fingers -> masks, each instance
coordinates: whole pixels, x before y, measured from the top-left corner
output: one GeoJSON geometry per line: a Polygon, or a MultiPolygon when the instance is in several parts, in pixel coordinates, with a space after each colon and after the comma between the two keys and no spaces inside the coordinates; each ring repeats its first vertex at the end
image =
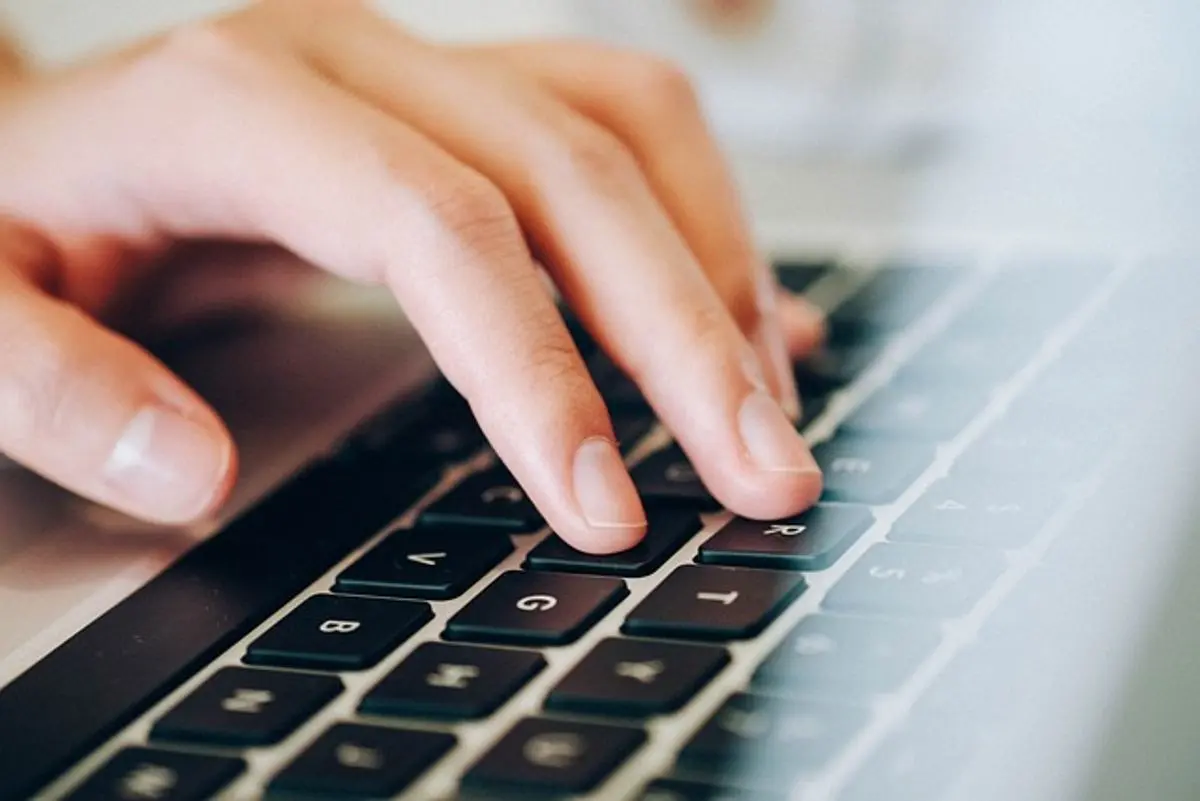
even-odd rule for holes
{"type": "Polygon", "coordinates": [[[615,446],[606,408],[541,281],[508,201],[496,187],[411,128],[323,80],[297,63],[242,49],[241,32],[205,29],[143,57],[159,59],[152,72],[171,71],[173,95],[222,98],[220,104],[199,110],[165,96],[160,115],[140,130],[144,139],[122,148],[131,191],[160,229],[277,242],[310,261],[342,276],[390,286],[448,379],[465,395],[495,448],[555,530],[578,548],[596,552],[624,550],[645,533],[645,514],[615,446]]]}
{"type": "Polygon", "coordinates": [[[0,265],[0,384],[0,452],[81,495],[139,517],[162,523],[186,523],[210,513],[226,497],[235,476],[234,449],[230,436],[212,410],[148,354],[71,308],[43,294],[11,269],[0,265]]]}
{"type": "Polygon", "coordinates": [[[503,191],[569,302],[609,352],[637,382],[684,447],[715,496],[740,513],[764,517],[788,515],[814,502],[820,488],[819,471],[762,376],[761,362],[650,189],[635,160],[618,140],[549,96],[411,42],[370,15],[344,15],[317,30],[306,29],[302,46],[322,73],[395,116],[410,121],[462,161],[479,170],[503,191]]]}
{"type": "Polygon", "coordinates": [[[581,113],[613,132],[629,147],[656,194],[765,365],[769,384],[786,408],[794,412],[797,399],[791,365],[776,308],[776,284],[768,266],[755,249],[731,173],[709,129],[688,78],[678,68],[656,57],[620,50],[588,41],[534,43],[489,49],[489,55],[530,76],[581,113]]]}
{"type": "Polygon", "coordinates": [[[823,313],[814,305],[803,297],[781,288],[777,294],[778,314],[785,346],[789,359],[794,361],[816,350],[826,339],[827,329],[823,313]]]}

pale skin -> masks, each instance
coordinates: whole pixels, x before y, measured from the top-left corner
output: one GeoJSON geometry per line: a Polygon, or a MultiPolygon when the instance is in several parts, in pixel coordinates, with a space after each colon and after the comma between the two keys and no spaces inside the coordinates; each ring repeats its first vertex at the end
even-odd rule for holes
{"type": "Polygon", "coordinates": [[[554,529],[579,549],[600,553],[626,550],[645,532],[645,512],[613,443],[612,423],[541,277],[543,269],[602,346],[637,383],[716,497],[736,513],[763,519],[786,517],[814,504],[822,488],[819,470],[790,421],[798,407],[789,358],[818,344],[824,325],[814,308],[777,290],[748,233],[728,169],[709,134],[691,87],[677,69],[655,57],[582,42],[535,42],[466,49],[421,42],[362,3],[339,0],[267,0],[229,16],[182,28],[120,53],[56,73],[34,73],[0,59],[0,452],[84,497],[151,521],[181,525],[217,511],[236,477],[236,449],[220,419],[196,393],[125,334],[131,296],[181,241],[208,240],[275,244],[338,276],[390,289],[445,374],[469,401],[490,441],[554,529]]]}

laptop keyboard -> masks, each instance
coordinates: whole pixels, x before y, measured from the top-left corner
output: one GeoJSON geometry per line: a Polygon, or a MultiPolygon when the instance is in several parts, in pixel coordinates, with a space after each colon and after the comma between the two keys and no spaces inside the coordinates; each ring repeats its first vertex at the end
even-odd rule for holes
{"type": "Polygon", "coordinates": [[[638,390],[583,340],[649,512],[648,538],[628,553],[601,557],[579,553],[551,533],[507,470],[488,461],[482,436],[461,403],[450,397],[412,440],[412,428],[379,421],[349,442],[342,458],[365,460],[374,474],[409,481],[417,464],[443,465],[433,498],[376,538],[57,786],[72,799],[328,798],[338,799],[574,796],[654,801],[784,798],[801,787],[804,799],[935,801],[948,791],[981,737],[963,697],[979,699],[1006,680],[991,658],[1019,636],[1021,596],[1046,588],[1035,575],[991,618],[970,623],[979,633],[920,694],[909,687],[947,643],[947,625],[970,619],[1033,545],[1120,440],[1094,421],[1128,418],[1130,397],[1102,392],[1084,409],[1072,382],[1107,354],[1111,332],[1090,328],[1069,340],[1059,332],[1122,275],[1102,268],[1015,268],[990,274],[908,264],[887,265],[868,276],[817,260],[780,267],[784,283],[800,291],[846,279],[859,285],[830,315],[830,342],[797,370],[806,430],[827,481],[817,507],[789,520],[757,522],[722,513],[677,446],[665,441],[638,390]],[[880,713],[879,700],[902,697],[902,715],[880,713]]]}

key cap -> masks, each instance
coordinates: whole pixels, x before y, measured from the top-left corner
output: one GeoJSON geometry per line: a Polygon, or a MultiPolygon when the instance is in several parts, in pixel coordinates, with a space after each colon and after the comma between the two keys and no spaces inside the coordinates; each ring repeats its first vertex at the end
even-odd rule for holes
{"type": "Polygon", "coordinates": [[[547,709],[619,717],[642,718],[679,710],[729,662],[729,655],[723,648],[690,644],[644,641],[619,638],[604,639],[556,685],[545,701],[547,709]]]}
{"type": "Polygon", "coordinates": [[[897,520],[888,536],[891,541],[955,545],[979,545],[1001,548],[1014,548],[1024,546],[1037,534],[1061,502],[1061,495],[1055,488],[1038,487],[1030,483],[1019,489],[1015,483],[1006,484],[971,480],[961,477],[945,479],[934,484],[919,501],[897,520]]]}
{"type": "Polygon", "coordinates": [[[270,745],[282,740],[340,693],[344,685],[336,677],[232,667],[219,670],[155,723],[151,732],[152,739],[236,746],[270,745]]]}
{"type": "Polygon", "coordinates": [[[655,571],[703,526],[693,510],[664,507],[652,508],[648,512],[648,529],[646,537],[636,546],[619,554],[596,555],[583,553],[572,548],[556,535],[552,535],[539,544],[527,557],[526,564],[527,569],[625,576],[645,576],[655,571]]]}
{"type": "Polygon", "coordinates": [[[539,718],[525,718],[519,722],[468,771],[463,780],[464,789],[493,796],[510,793],[522,798],[543,795],[568,795],[588,792],[597,787],[645,741],[647,735],[640,729],[601,724],[558,721],[539,718]]]}
{"type": "Polygon", "coordinates": [[[464,398],[446,384],[432,388],[427,397],[415,404],[405,403],[374,421],[352,440],[348,449],[356,458],[364,457],[372,470],[405,472],[410,465],[430,462],[440,465],[461,461],[480,451],[485,444],[485,438],[464,398]]]}
{"type": "Polygon", "coordinates": [[[457,739],[451,734],[341,723],[330,728],[272,779],[267,788],[267,797],[312,797],[362,800],[389,798],[402,792],[419,776],[455,745],[457,739]]]}
{"type": "Polygon", "coordinates": [[[755,674],[755,686],[774,693],[823,699],[840,698],[863,702],[874,695],[897,690],[933,651],[941,640],[940,628],[936,624],[889,620],[877,620],[822,614],[806,617],[772,653],[755,674]]]}
{"type": "Polygon", "coordinates": [[[444,637],[449,640],[463,640],[514,644],[559,645],[574,641],[628,594],[625,583],[618,579],[535,572],[513,571],[501,575],[449,621],[444,637]]]}
{"type": "Polygon", "coordinates": [[[491,714],[545,667],[545,660],[536,652],[438,643],[425,643],[415,650],[365,696],[359,708],[363,714],[405,717],[420,717],[444,719],[479,719],[491,714]]]}
{"type": "Polygon", "coordinates": [[[627,455],[633,451],[644,437],[652,430],[657,421],[650,412],[625,411],[612,412],[612,421],[614,432],[622,454],[627,455]]]}
{"type": "Polygon", "coordinates": [[[653,781],[644,788],[637,801],[786,801],[788,793],[763,790],[748,790],[744,788],[725,787],[694,781],[675,778],[666,778],[653,781]]]}
{"type": "Polygon", "coordinates": [[[698,559],[700,563],[786,570],[820,570],[830,567],[870,526],[875,519],[867,507],[822,503],[799,516],[775,522],[756,521],[743,518],[734,518],[699,548],[698,559]]]}
{"type": "Polygon", "coordinates": [[[749,638],[757,635],[807,587],[802,576],[783,572],[707,566],[686,565],[676,569],[635,608],[621,629],[625,634],[637,636],[723,641],[749,638]]]}
{"type": "Polygon", "coordinates": [[[701,511],[715,510],[721,508],[703,484],[688,459],[677,445],[673,445],[652,454],[633,468],[631,474],[640,494],[647,500],[676,504],[701,511]]]}
{"type": "Polygon", "coordinates": [[[603,353],[599,353],[589,361],[589,370],[599,391],[611,411],[634,411],[645,414],[650,413],[650,408],[637,384],[623,372],[603,353]]]}
{"type": "Polygon", "coordinates": [[[915,443],[897,443],[868,438],[839,435],[832,440],[819,444],[813,450],[814,456],[823,470],[825,483],[823,495],[825,500],[856,503],[885,504],[895,501],[934,461],[933,447],[915,443]]]}
{"type": "Polygon", "coordinates": [[[251,664],[331,670],[360,670],[374,665],[414,633],[432,617],[430,607],[424,603],[326,595],[319,595],[308,599],[249,646],[244,661],[251,664]]]}
{"type": "Polygon", "coordinates": [[[513,551],[509,538],[471,528],[439,527],[397,530],[339,575],[335,587],[337,591],[365,595],[404,596],[433,599],[449,599],[462,594],[513,551]]]}
{"type": "Polygon", "coordinates": [[[879,343],[838,345],[831,343],[826,344],[803,361],[795,365],[795,377],[800,395],[828,393],[841,388],[854,381],[876,359],[882,348],[879,343]]]}
{"type": "Polygon", "coordinates": [[[799,260],[790,259],[774,264],[779,283],[793,293],[803,293],[819,280],[837,269],[837,263],[832,259],[809,259],[799,260]]]}
{"type": "Polygon", "coordinates": [[[140,747],[122,749],[67,797],[68,801],[204,801],[214,796],[245,771],[246,762],[236,758],[172,752],[140,747]]]}
{"type": "Polygon", "coordinates": [[[420,521],[422,525],[468,527],[512,533],[534,532],[543,526],[542,518],[517,482],[503,466],[496,466],[486,471],[469,477],[445,496],[432,504],[421,514],[420,521]]]}
{"type": "Polygon", "coordinates": [[[826,394],[816,394],[810,392],[801,394],[801,415],[796,428],[802,432],[818,418],[822,415],[828,406],[831,397],[826,394]]]}
{"type": "Polygon", "coordinates": [[[879,390],[843,422],[841,430],[854,434],[929,442],[944,441],[955,438],[985,407],[989,399],[987,387],[957,385],[953,388],[934,383],[908,383],[897,380],[879,390]]]}
{"type": "Polygon", "coordinates": [[[732,696],[681,750],[677,762],[677,772],[684,778],[705,780],[717,783],[730,782],[754,788],[787,790],[800,778],[820,770],[839,754],[867,721],[866,711],[855,707],[825,702],[784,699],[744,693],[732,696]]]}
{"type": "Polygon", "coordinates": [[[1002,573],[1005,563],[1002,555],[996,552],[917,545],[881,544],[872,547],[829,592],[823,605],[828,611],[873,614],[892,617],[949,618],[968,613],[1002,573]]]}

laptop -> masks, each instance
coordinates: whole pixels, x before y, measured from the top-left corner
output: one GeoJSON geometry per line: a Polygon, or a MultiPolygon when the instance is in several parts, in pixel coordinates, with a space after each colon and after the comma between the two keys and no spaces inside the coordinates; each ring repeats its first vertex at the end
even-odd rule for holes
{"type": "MultiPolygon", "coordinates": [[[[338,287],[316,308],[217,319],[158,349],[225,414],[240,441],[247,473],[225,518],[192,530],[157,530],[83,503],[12,467],[0,470],[0,799],[99,799],[396,798],[777,799],[867,801],[1192,799],[1200,796],[1195,572],[1200,570],[1195,507],[1198,250],[1175,200],[1194,196],[1183,127],[1155,118],[1133,129],[1094,123],[1089,158],[1067,163],[1044,131],[1014,159],[1022,133],[985,119],[941,160],[878,169],[879,195],[903,205],[848,201],[841,221],[799,213],[833,186],[869,188],[861,167],[780,188],[780,169],[748,187],[783,283],[829,310],[829,343],[796,366],[804,432],[825,472],[825,493],[815,509],[784,521],[745,521],[719,508],[632,384],[575,328],[650,513],[647,541],[625,554],[589,557],[559,541],[492,453],[462,400],[441,380],[405,322],[367,297],[338,287]],[[1005,216],[1030,200],[1022,225],[1005,216]]],[[[1067,118],[1036,123],[1077,132],[1067,118]]]]}

